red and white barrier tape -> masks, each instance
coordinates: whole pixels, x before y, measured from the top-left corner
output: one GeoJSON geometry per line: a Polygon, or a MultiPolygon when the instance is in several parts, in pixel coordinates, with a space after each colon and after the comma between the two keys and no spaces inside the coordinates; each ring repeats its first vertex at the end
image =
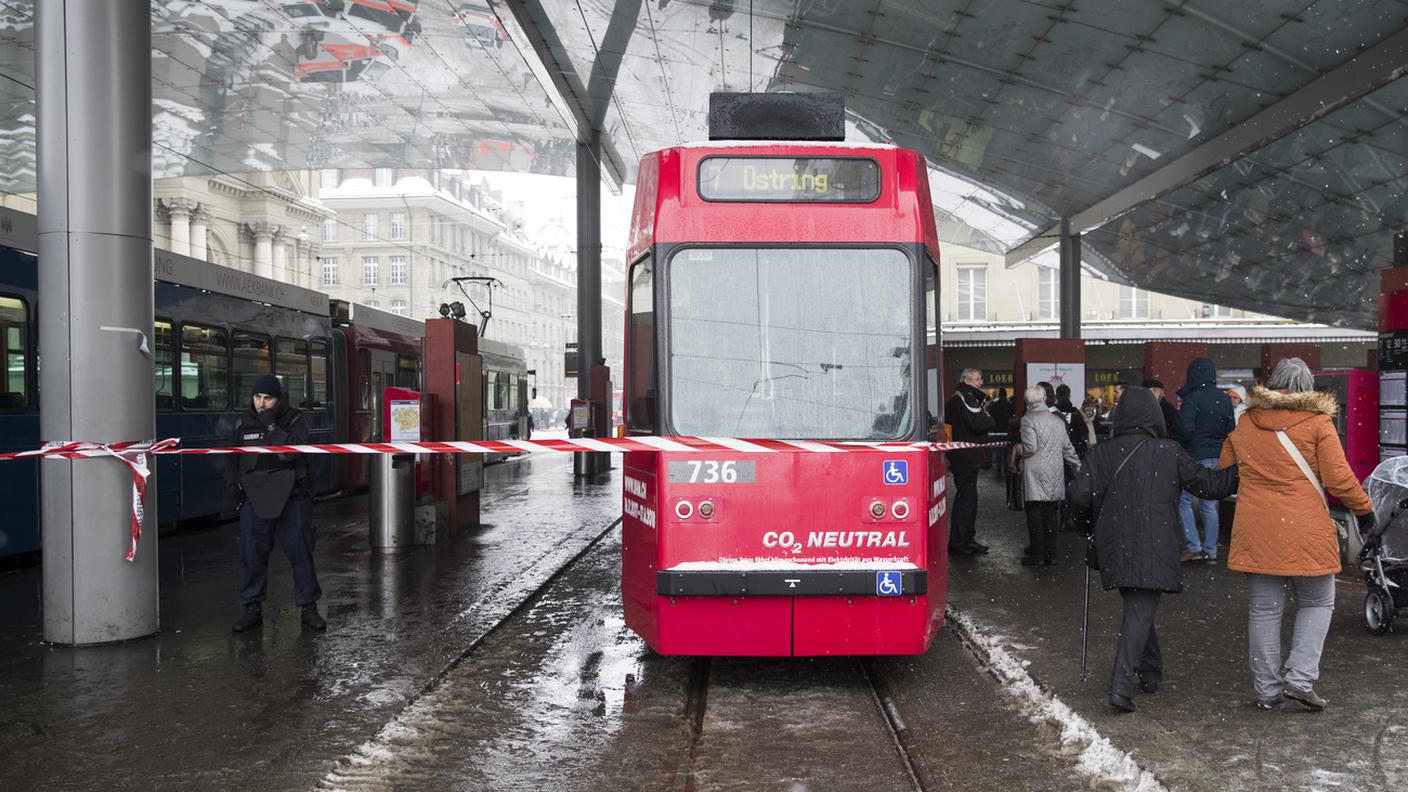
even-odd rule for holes
{"type": "Polygon", "coordinates": [[[916,442],[844,442],[761,439],[641,436],[621,438],[579,438],[547,440],[386,442],[192,448],[180,448],[178,439],[100,443],[65,441],[46,442],[40,449],[0,454],[0,459],[57,458],[72,459],[106,457],[120,461],[133,472],[131,545],[124,559],[134,560],[145,514],[146,483],[151,473],[147,455],[183,454],[198,455],[287,453],[320,454],[516,453],[549,451],[564,452],[658,452],[825,453],[879,451],[945,451],[1006,446],[1008,441],[981,443],[956,442],[938,443],[916,442]]]}

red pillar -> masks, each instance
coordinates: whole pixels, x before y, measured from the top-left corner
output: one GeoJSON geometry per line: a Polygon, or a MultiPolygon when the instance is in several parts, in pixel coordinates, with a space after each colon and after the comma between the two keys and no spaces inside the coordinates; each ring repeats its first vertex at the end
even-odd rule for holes
{"type": "Polygon", "coordinates": [[[1404,236],[1400,234],[1395,237],[1395,265],[1381,271],[1381,288],[1379,298],[1379,346],[1376,357],[1379,376],[1379,432],[1380,444],[1379,455],[1381,459],[1406,455],[1408,451],[1408,373],[1408,250],[1404,250],[1404,236]]]}
{"type": "Polygon", "coordinates": [[[1163,382],[1166,397],[1172,403],[1177,404],[1177,391],[1184,383],[1189,365],[1195,358],[1207,356],[1207,344],[1199,342],[1146,342],[1145,347],[1145,354],[1143,375],[1145,379],[1155,379],[1163,382]]]}
{"type": "Polygon", "coordinates": [[[1079,364],[1080,381],[1069,381],[1065,383],[1071,386],[1073,402],[1078,406],[1083,402],[1085,391],[1084,377],[1085,349],[1083,340],[1073,339],[1020,338],[1015,341],[1014,374],[1014,398],[1019,418],[1024,411],[1025,405],[1024,392],[1026,388],[1040,380],[1028,381],[1028,364],[1079,364]]]}
{"type": "Polygon", "coordinates": [[[1264,383],[1277,363],[1286,358],[1297,357],[1303,360],[1312,371],[1319,370],[1321,366],[1321,349],[1319,345],[1309,344],[1262,344],[1261,349],[1261,365],[1259,381],[1264,383]]]}
{"type": "MultiPolygon", "coordinates": [[[[483,440],[483,379],[482,360],[477,353],[477,329],[472,325],[452,318],[427,319],[424,354],[425,392],[434,395],[435,407],[431,430],[434,440],[483,440]]],[[[443,454],[436,460],[433,478],[437,498],[448,504],[449,514],[448,530],[451,535],[478,525],[483,474],[482,454],[443,454]]]]}

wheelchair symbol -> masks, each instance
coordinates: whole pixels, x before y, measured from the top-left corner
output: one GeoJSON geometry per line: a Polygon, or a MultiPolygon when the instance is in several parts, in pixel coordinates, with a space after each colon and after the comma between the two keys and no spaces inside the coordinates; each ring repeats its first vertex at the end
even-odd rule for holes
{"type": "Polygon", "coordinates": [[[899,596],[901,593],[901,574],[898,572],[878,572],[876,578],[876,596],[899,596]]]}
{"type": "Polygon", "coordinates": [[[907,460],[885,460],[883,470],[883,480],[885,485],[902,485],[907,484],[908,480],[907,460]]]}

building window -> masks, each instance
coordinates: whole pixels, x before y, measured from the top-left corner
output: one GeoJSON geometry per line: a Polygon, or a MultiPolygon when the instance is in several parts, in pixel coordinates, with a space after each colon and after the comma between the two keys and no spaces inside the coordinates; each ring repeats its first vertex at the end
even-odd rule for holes
{"type": "Polygon", "coordinates": [[[1037,320],[1059,320],[1059,270],[1055,268],[1043,267],[1038,267],[1038,285],[1037,320]]]}
{"type": "Polygon", "coordinates": [[[338,187],[340,182],[339,173],[338,169],[324,169],[320,171],[320,187],[325,188],[334,188],[338,187]]]}
{"type": "Polygon", "coordinates": [[[1229,307],[1209,304],[1204,304],[1203,309],[1203,313],[1204,317],[1219,319],[1233,318],[1233,309],[1229,307]]]}
{"type": "Polygon", "coordinates": [[[366,301],[365,306],[371,308],[379,308],[379,301],[375,299],[371,299],[366,301]]]}
{"type": "Polygon", "coordinates": [[[401,285],[407,283],[407,273],[406,260],[404,256],[391,256],[389,259],[390,268],[389,275],[389,283],[393,285],[401,285]]]}
{"type": "Polygon", "coordinates": [[[374,213],[366,213],[363,215],[362,232],[363,240],[374,240],[377,236],[377,215],[374,213]]]}
{"type": "Polygon", "coordinates": [[[392,299],[390,302],[390,309],[393,314],[400,316],[408,316],[408,311],[406,301],[402,299],[392,299]]]}
{"type": "Polygon", "coordinates": [[[406,229],[406,215],[403,213],[394,213],[390,214],[389,232],[391,240],[401,240],[405,239],[406,229]]]}
{"type": "Polygon", "coordinates": [[[336,219],[329,218],[323,222],[322,231],[322,241],[327,242],[336,242],[338,234],[338,223],[336,219]]]}
{"type": "Polygon", "coordinates": [[[322,259],[322,275],[321,284],[324,286],[334,285],[338,284],[338,259],[334,257],[326,257],[322,259]]]}
{"type": "Polygon", "coordinates": [[[363,285],[377,285],[379,281],[379,262],[378,257],[372,256],[363,257],[363,277],[362,281],[363,285]]]}
{"type": "Polygon", "coordinates": [[[1120,286],[1120,301],[1119,318],[1124,319],[1148,319],[1150,312],[1150,303],[1149,292],[1132,286],[1120,286]]]}
{"type": "Polygon", "coordinates": [[[393,185],[394,170],[389,168],[377,168],[375,171],[375,185],[379,187],[388,187],[393,185]]]}
{"type": "Polygon", "coordinates": [[[986,299],[986,267],[960,267],[957,269],[956,312],[958,321],[983,321],[987,320],[986,299]]]}

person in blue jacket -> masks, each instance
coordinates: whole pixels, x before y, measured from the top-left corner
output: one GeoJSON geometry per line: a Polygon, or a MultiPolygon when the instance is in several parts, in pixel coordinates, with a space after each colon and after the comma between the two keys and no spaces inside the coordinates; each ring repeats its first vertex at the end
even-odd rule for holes
{"type": "MultiPolygon", "coordinates": [[[[1177,419],[1176,434],[1189,456],[1207,468],[1216,469],[1224,442],[1235,426],[1233,406],[1225,393],[1217,387],[1216,366],[1210,358],[1198,357],[1189,364],[1184,385],[1178,391],[1181,401],[1177,419]]],[[[1179,513],[1184,533],[1184,549],[1180,556],[1182,562],[1199,561],[1216,562],[1218,552],[1219,522],[1216,501],[1200,500],[1200,506],[1203,522],[1203,533],[1200,537],[1192,506],[1193,496],[1185,490],[1180,497],[1179,513]]]]}

